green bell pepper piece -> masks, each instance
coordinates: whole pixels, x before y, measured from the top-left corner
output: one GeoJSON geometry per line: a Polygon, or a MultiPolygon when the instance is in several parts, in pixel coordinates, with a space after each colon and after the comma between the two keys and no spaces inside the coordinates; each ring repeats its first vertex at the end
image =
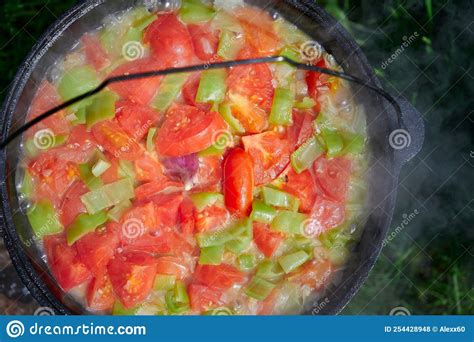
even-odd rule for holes
{"type": "Polygon", "coordinates": [[[52,204],[49,200],[39,200],[27,214],[29,221],[35,236],[39,239],[47,235],[50,235],[62,232],[64,228],[59,219],[59,216],[56,212],[52,204]]]}
{"type": "Polygon", "coordinates": [[[245,292],[247,296],[254,298],[258,300],[263,300],[267,298],[275,287],[276,286],[272,283],[266,280],[256,276],[254,276],[249,284],[246,289],[245,292]]]}
{"type": "Polygon", "coordinates": [[[276,209],[268,205],[263,202],[258,200],[254,200],[252,204],[252,211],[250,216],[252,220],[262,223],[269,224],[272,222],[275,217],[277,213],[276,209]]]}
{"type": "Polygon", "coordinates": [[[179,14],[180,18],[184,23],[189,24],[195,24],[207,22],[211,20],[215,16],[215,12],[216,13],[212,7],[204,5],[200,0],[184,0],[180,9],[179,14]]]}
{"type": "Polygon", "coordinates": [[[315,100],[309,97],[305,97],[299,102],[295,102],[294,105],[295,108],[302,110],[312,109],[317,103],[315,100]]]}
{"type": "Polygon", "coordinates": [[[154,138],[156,134],[157,130],[157,128],[153,127],[151,128],[150,128],[147,135],[146,144],[147,151],[151,153],[155,150],[154,138]]]}
{"type": "Polygon", "coordinates": [[[68,228],[67,231],[67,242],[70,246],[87,234],[91,232],[96,231],[94,230],[108,221],[108,217],[106,211],[100,211],[92,215],[86,214],[80,214],[68,228]]]}
{"type": "Polygon", "coordinates": [[[155,278],[154,285],[154,290],[159,291],[166,291],[170,290],[174,288],[176,283],[176,276],[174,275],[169,275],[157,274],[155,278]]]}
{"type": "Polygon", "coordinates": [[[119,97],[114,93],[110,91],[106,91],[95,96],[92,102],[86,109],[86,120],[87,128],[90,129],[94,125],[99,122],[110,119],[115,117],[116,109],[115,104],[119,97]]]}
{"type": "Polygon", "coordinates": [[[173,290],[168,291],[165,296],[165,299],[168,310],[172,313],[177,314],[185,312],[189,310],[189,298],[187,293],[185,284],[181,281],[177,281],[173,290]]]}
{"type": "Polygon", "coordinates": [[[217,51],[217,55],[221,57],[225,60],[232,60],[236,58],[243,45],[243,40],[240,36],[240,34],[224,28],[221,32],[220,38],[217,51]]]}
{"type": "Polygon", "coordinates": [[[290,273],[305,263],[310,259],[310,255],[303,251],[297,251],[297,252],[283,256],[279,258],[278,257],[278,262],[286,274],[290,273]]]}
{"type": "Polygon", "coordinates": [[[324,149],[316,138],[312,136],[297,149],[291,156],[291,164],[294,170],[299,174],[305,170],[310,169],[316,159],[324,153],[324,149]]]}
{"type": "Polygon", "coordinates": [[[262,198],[265,204],[276,207],[288,209],[292,210],[297,211],[299,207],[299,200],[295,197],[283,191],[269,187],[262,187],[262,198]]]}
{"type": "MultiPolygon", "coordinates": [[[[66,101],[83,94],[97,87],[100,84],[95,71],[91,66],[87,65],[85,66],[81,66],[75,67],[65,72],[58,85],[58,91],[63,100],[66,101]]],[[[92,103],[92,99],[83,99],[80,103],[74,105],[72,108],[77,110],[79,108],[85,105],[92,103]]]]}
{"type": "Polygon", "coordinates": [[[123,201],[131,199],[135,197],[132,179],[126,178],[116,182],[105,185],[81,196],[81,201],[85,206],[89,214],[94,214],[102,210],[113,206],[123,201]]]}
{"type": "Polygon", "coordinates": [[[283,88],[277,88],[275,91],[271,112],[269,118],[269,122],[274,125],[283,125],[288,126],[292,124],[292,112],[294,100],[294,96],[293,92],[289,89],[283,88]]]}
{"type": "Polygon", "coordinates": [[[199,260],[199,264],[204,265],[218,265],[222,263],[222,259],[224,251],[224,247],[225,246],[221,245],[219,246],[205,247],[201,249],[199,260]]]}
{"type": "Polygon", "coordinates": [[[119,222],[124,213],[129,209],[132,205],[131,201],[127,199],[119,203],[109,210],[107,214],[109,219],[110,219],[115,222],[119,222]]]}
{"type": "Polygon", "coordinates": [[[89,190],[94,190],[99,188],[103,186],[103,183],[101,179],[93,175],[92,172],[90,165],[85,163],[86,164],[80,164],[79,167],[79,171],[81,180],[85,183],[89,190]]]}
{"type": "Polygon", "coordinates": [[[160,85],[156,95],[152,102],[151,107],[162,113],[166,111],[180,93],[183,87],[189,76],[186,72],[182,74],[172,74],[165,76],[160,85]]]}
{"type": "Polygon", "coordinates": [[[238,238],[252,229],[252,223],[250,219],[246,218],[235,222],[228,228],[211,232],[205,232],[196,234],[197,241],[200,248],[215,246],[223,245],[238,238]]]}
{"type": "Polygon", "coordinates": [[[133,162],[125,160],[120,160],[119,163],[118,174],[120,178],[130,178],[134,183],[136,176],[135,171],[135,167],[133,162]]]}
{"type": "Polygon", "coordinates": [[[222,69],[213,69],[211,70],[207,70],[202,72],[200,81],[198,89],[196,96],[196,102],[203,103],[221,103],[224,99],[226,91],[226,80],[227,74],[226,70],[222,69]]]}
{"type": "Polygon", "coordinates": [[[284,271],[279,263],[274,261],[268,260],[266,260],[261,263],[257,266],[256,276],[269,281],[273,283],[275,283],[281,280],[284,275],[284,271]]]}
{"type": "Polygon", "coordinates": [[[238,119],[233,116],[231,108],[231,104],[224,103],[219,105],[219,112],[223,118],[233,131],[234,131],[241,134],[245,133],[245,129],[242,125],[238,119]]]}
{"type": "Polygon", "coordinates": [[[112,311],[112,315],[117,316],[132,316],[136,315],[139,308],[140,307],[135,307],[128,309],[125,308],[122,303],[118,300],[116,301],[115,302],[112,311]]]}
{"type": "Polygon", "coordinates": [[[325,145],[328,157],[331,158],[338,156],[344,148],[344,143],[342,138],[336,130],[325,127],[320,129],[320,136],[325,145]]]}
{"type": "Polygon", "coordinates": [[[360,154],[364,151],[365,145],[365,139],[363,135],[346,132],[342,132],[341,135],[343,140],[344,146],[343,151],[342,149],[341,155],[352,154],[350,155],[355,155],[360,154]]]}
{"type": "Polygon", "coordinates": [[[251,254],[242,254],[237,258],[237,262],[240,270],[244,271],[248,271],[254,269],[256,265],[256,259],[255,255],[251,254]]]}
{"type": "Polygon", "coordinates": [[[197,210],[197,211],[201,211],[205,209],[206,207],[211,206],[216,204],[220,206],[224,206],[224,197],[221,193],[207,192],[200,192],[202,193],[197,193],[190,195],[190,198],[197,210]]]}
{"type": "Polygon", "coordinates": [[[272,230],[278,231],[291,234],[295,234],[304,235],[304,224],[308,221],[308,216],[304,214],[296,212],[288,211],[280,211],[276,216],[272,222],[270,226],[272,230]]]}
{"type": "Polygon", "coordinates": [[[102,159],[99,159],[94,165],[91,170],[91,172],[95,177],[99,177],[109,169],[111,165],[110,163],[102,159]]]}

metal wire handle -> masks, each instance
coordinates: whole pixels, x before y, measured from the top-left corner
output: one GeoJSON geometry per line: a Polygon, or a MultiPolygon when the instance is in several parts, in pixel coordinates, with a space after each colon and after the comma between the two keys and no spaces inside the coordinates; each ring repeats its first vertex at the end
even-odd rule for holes
{"type": "Polygon", "coordinates": [[[35,125],[56,113],[72,105],[98,93],[109,85],[114,83],[174,74],[201,71],[203,70],[227,68],[245,65],[285,62],[299,69],[317,72],[340,78],[363,86],[377,93],[385,98],[393,107],[397,114],[398,125],[403,126],[401,119],[402,115],[401,108],[395,99],[389,93],[382,89],[374,86],[364,80],[346,73],[325,68],[297,62],[285,56],[272,56],[268,57],[237,60],[204,64],[175,68],[171,68],[146,72],[136,73],[111,77],[106,79],[97,87],[83,94],[73,98],[47,111],[28,122],[23,125],[7,137],[0,145],[1,151],[10,143],[19,136],[35,125]]]}

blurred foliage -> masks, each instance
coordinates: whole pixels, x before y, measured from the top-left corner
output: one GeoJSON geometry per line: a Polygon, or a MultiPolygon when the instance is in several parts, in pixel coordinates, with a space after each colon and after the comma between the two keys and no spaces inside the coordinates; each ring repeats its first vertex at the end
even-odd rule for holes
{"type": "MultiPolygon", "coordinates": [[[[398,225],[405,213],[411,213],[417,207],[421,212],[385,249],[366,283],[343,313],[348,314],[388,314],[393,307],[404,306],[413,314],[474,314],[474,270],[473,259],[474,231],[472,225],[473,209],[472,158],[474,111],[472,111],[474,87],[472,66],[474,58],[472,27],[472,0],[460,0],[455,3],[436,0],[387,0],[376,2],[368,0],[325,0],[318,2],[343,24],[361,46],[385,86],[395,94],[403,94],[423,113],[426,127],[426,139],[423,151],[404,168],[401,176],[402,182],[392,228],[398,225]],[[404,52],[385,68],[381,66],[414,31],[420,35],[404,52]]],[[[70,0],[4,0],[0,6],[0,71],[3,76],[0,81],[0,99],[3,98],[19,64],[42,33],[55,19],[76,1],[70,0]]]]}

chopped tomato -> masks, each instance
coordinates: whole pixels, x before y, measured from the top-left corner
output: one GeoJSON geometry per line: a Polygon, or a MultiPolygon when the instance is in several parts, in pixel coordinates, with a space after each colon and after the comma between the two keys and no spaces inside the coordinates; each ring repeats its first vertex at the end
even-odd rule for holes
{"type": "Polygon", "coordinates": [[[178,67],[190,65],[195,57],[192,39],[186,26],[178,18],[174,13],[161,14],[152,24],[150,24],[144,33],[144,43],[150,43],[154,58],[167,67],[178,67]]]}
{"type": "Polygon", "coordinates": [[[301,146],[304,142],[312,136],[313,132],[313,124],[314,118],[313,114],[309,111],[302,112],[294,110],[293,113],[293,125],[288,128],[288,139],[292,145],[294,150],[301,146]]]}
{"type": "Polygon", "coordinates": [[[167,180],[165,181],[155,181],[144,184],[135,188],[135,192],[136,200],[141,201],[145,200],[150,199],[154,196],[161,194],[165,194],[169,193],[178,192],[184,189],[184,185],[180,182],[171,181],[167,180]]]}
{"type": "Polygon", "coordinates": [[[308,287],[312,290],[320,289],[324,287],[329,282],[332,271],[332,266],[330,260],[319,261],[315,259],[303,265],[295,274],[290,275],[289,280],[308,287]]]}
{"type": "MultiPolygon", "coordinates": [[[[257,65],[241,66],[232,68],[227,79],[228,89],[228,95],[231,102],[232,113],[237,118],[248,133],[259,133],[268,127],[268,114],[271,109],[274,91],[271,72],[269,68],[266,64],[255,64],[257,65]]],[[[251,57],[253,53],[250,49],[246,48],[239,54],[238,58],[243,59],[251,57]]]]}
{"type": "Polygon", "coordinates": [[[234,12],[244,30],[246,42],[255,48],[258,53],[258,56],[269,56],[275,54],[281,47],[281,42],[274,29],[274,21],[268,13],[251,7],[240,7],[234,12]]]}
{"type": "Polygon", "coordinates": [[[48,198],[56,207],[60,206],[64,194],[69,188],[79,177],[79,171],[75,163],[67,162],[65,163],[59,160],[55,154],[50,151],[42,154],[29,164],[29,171],[31,175],[37,179],[37,186],[34,193],[34,198],[41,199],[48,198]]]}
{"type": "Polygon", "coordinates": [[[174,275],[178,279],[182,280],[188,276],[190,271],[188,267],[181,258],[172,256],[164,256],[157,259],[156,264],[156,269],[158,274],[170,275],[174,275]]]}
{"type": "MultiPolygon", "coordinates": [[[[60,97],[55,87],[47,81],[43,81],[40,85],[33,99],[28,112],[28,121],[32,120],[47,111],[62,103],[60,97]]],[[[68,120],[66,119],[63,110],[40,122],[31,128],[26,133],[27,137],[33,137],[39,130],[50,129],[56,135],[66,135],[69,133],[71,126],[68,120]]]]}
{"type": "Polygon", "coordinates": [[[307,234],[317,236],[321,233],[328,230],[333,228],[339,225],[344,222],[345,216],[345,208],[343,203],[338,202],[321,197],[317,197],[312,209],[309,223],[305,228],[307,234]]]}
{"type": "Polygon", "coordinates": [[[153,286],[156,273],[156,265],[155,261],[152,257],[142,253],[132,252],[134,253],[125,253],[117,254],[109,263],[107,267],[108,273],[115,293],[119,298],[125,308],[131,308],[145,300],[151,292],[153,286]]]}
{"type": "Polygon", "coordinates": [[[227,208],[233,213],[243,216],[248,215],[251,209],[253,196],[254,182],[252,159],[242,148],[235,148],[225,158],[223,165],[223,184],[225,203],[227,208]]]}
{"type": "Polygon", "coordinates": [[[259,303],[258,315],[269,315],[273,314],[275,307],[276,304],[280,295],[281,295],[280,291],[282,291],[278,288],[276,288],[272,290],[272,291],[268,296],[267,298],[260,302],[259,303]]]}
{"type": "Polygon", "coordinates": [[[76,242],[75,244],[79,258],[94,275],[99,275],[113,256],[119,244],[119,240],[117,235],[119,227],[117,223],[108,223],[106,228],[97,230],[86,235],[76,242]]]}
{"type": "Polygon", "coordinates": [[[107,184],[115,182],[119,180],[120,179],[119,174],[119,160],[110,155],[111,154],[106,153],[106,157],[107,161],[111,164],[110,166],[100,177],[104,183],[105,184],[107,184]]]}
{"type": "Polygon", "coordinates": [[[83,45],[86,57],[87,63],[92,64],[97,71],[99,71],[106,67],[110,65],[110,60],[106,52],[97,36],[87,33],[82,36],[81,41],[83,45]]]}
{"type": "Polygon", "coordinates": [[[80,198],[80,196],[88,192],[89,190],[82,181],[77,181],[69,187],[65,194],[60,207],[60,219],[62,224],[66,227],[70,225],[79,214],[88,212],[85,207],[80,198]]]}
{"type": "Polygon", "coordinates": [[[116,106],[117,110],[116,115],[117,120],[120,125],[128,135],[134,137],[137,141],[141,141],[146,135],[153,122],[159,117],[158,113],[149,107],[134,103],[130,101],[120,101],[116,106]]]}
{"type": "Polygon", "coordinates": [[[134,240],[144,235],[149,232],[156,232],[158,225],[156,214],[156,204],[153,202],[149,202],[141,205],[135,205],[126,212],[122,217],[120,221],[120,228],[119,236],[121,236],[121,240],[126,243],[130,243],[134,240]]]}
{"type": "Polygon", "coordinates": [[[287,182],[284,186],[284,190],[289,193],[297,197],[300,201],[300,210],[305,213],[310,212],[313,206],[317,194],[316,185],[312,175],[310,171],[306,170],[299,174],[294,171],[292,167],[290,167],[287,176],[287,182]]]}
{"type": "MultiPolygon", "coordinates": [[[[111,84],[109,86],[110,89],[120,95],[121,97],[143,105],[148,105],[156,94],[162,77],[152,77],[129,81],[125,81],[111,84]]],[[[163,67],[160,61],[150,57],[132,61],[123,64],[117,67],[108,77],[120,76],[126,74],[154,71],[163,67]]]]}
{"type": "Polygon", "coordinates": [[[221,186],[222,174],[222,157],[218,156],[207,156],[203,157],[198,157],[198,169],[196,174],[194,178],[193,177],[194,188],[204,191],[220,191],[221,186]]]}
{"type": "Polygon", "coordinates": [[[88,304],[89,309],[93,311],[111,310],[115,301],[115,296],[111,282],[107,272],[104,270],[102,274],[98,275],[92,279],[88,286],[86,295],[86,299],[88,304]]]}
{"type": "Polygon", "coordinates": [[[185,198],[181,203],[178,210],[178,220],[180,227],[181,232],[186,236],[192,236],[195,230],[195,213],[196,209],[193,203],[189,198],[185,198]]]}
{"type": "Polygon", "coordinates": [[[199,25],[188,25],[188,29],[191,36],[194,48],[195,53],[198,58],[204,61],[210,61],[214,58],[217,58],[216,54],[219,41],[219,36],[218,31],[213,32],[209,24],[201,24],[199,25]]]}
{"type": "Polygon", "coordinates": [[[75,248],[67,245],[65,237],[61,235],[52,235],[44,237],[44,246],[49,266],[60,287],[66,292],[85,282],[91,278],[91,274],[88,269],[79,259],[75,248]]]}
{"type": "Polygon", "coordinates": [[[245,274],[234,267],[225,263],[220,265],[198,265],[194,274],[194,279],[196,282],[204,285],[216,287],[222,289],[227,289],[231,287],[236,284],[241,284],[245,282],[246,278],[245,274]]]}
{"type": "Polygon", "coordinates": [[[107,152],[111,153],[114,157],[132,161],[138,158],[143,154],[143,150],[135,138],[129,137],[125,131],[116,123],[112,121],[103,121],[93,126],[92,131],[94,136],[98,142],[107,152]]]}
{"type": "Polygon", "coordinates": [[[135,171],[137,180],[143,182],[151,182],[159,180],[164,179],[164,172],[163,167],[159,162],[152,158],[144,154],[141,158],[135,160],[135,171]]]}
{"type": "MultiPolygon", "coordinates": [[[[329,79],[329,75],[318,73],[320,72],[314,72],[308,71],[306,75],[306,81],[308,88],[308,95],[316,101],[315,110],[318,115],[321,109],[320,104],[318,99],[320,95],[318,88],[325,86],[330,86],[329,79]]],[[[320,59],[315,65],[322,68],[327,68],[324,59],[320,59]]]]}
{"type": "Polygon", "coordinates": [[[283,172],[290,162],[290,145],[287,139],[282,138],[277,132],[269,131],[260,134],[247,136],[243,137],[242,139],[245,149],[252,159],[254,172],[255,182],[256,185],[262,185],[270,182],[279,176],[283,172]]]}
{"type": "Polygon", "coordinates": [[[227,129],[227,125],[220,115],[215,112],[206,112],[198,108],[186,105],[176,105],[168,111],[167,116],[162,126],[157,133],[156,146],[159,153],[164,156],[176,157],[190,154],[201,151],[211,146],[216,138],[216,133],[227,129]]]}
{"type": "Polygon", "coordinates": [[[78,125],[73,128],[69,137],[65,145],[59,147],[53,150],[60,160],[69,161],[80,164],[88,162],[93,156],[97,149],[97,141],[91,133],[87,131],[84,125],[78,125]]]}
{"type": "Polygon", "coordinates": [[[351,162],[349,159],[342,157],[328,159],[324,157],[320,157],[315,162],[313,166],[316,177],[323,191],[328,197],[340,202],[344,202],[348,191],[351,171],[351,162]]]}
{"type": "Polygon", "coordinates": [[[263,224],[255,222],[253,225],[253,237],[254,241],[258,248],[266,257],[270,258],[278,248],[285,237],[283,233],[272,231],[270,230],[268,225],[263,224]]]}
{"type": "Polygon", "coordinates": [[[181,203],[183,199],[183,195],[179,192],[158,195],[151,198],[151,200],[155,203],[156,207],[155,215],[157,219],[158,224],[158,228],[162,230],[170,230],[171,228],[175,228],[178,224],[178,210],[181,203]]]}
{"type": "Polygon", "coordinates": [[[195,72],[191,74],[183,87],[182,93],[185,103],[189,105],[196,106],[196,98],[199,85],[201,76],[201,73],[197,72],[195,72]]]}
{"type": "Polygon", "coordinates": [[[163,233],[159,232],[156,233],[152,232],[146,232],[142,234],[134,237],[134,235],[127,237],[122,237],[122,246],[124,250],[129,251],[145,252],[155,254],[159,254],[172,253],[171,247],[163,233]]]}
{"type": "Polygon", "coordinates": [[[229,218],[228,211],[224,208],[217,205],[213,205],[205,208],[201,211],[195,213],[195,225],[197,232],[201,232],[212,231],[216,230],[225,226],[229,218]]]}
{"type": "Polygon", "coordinates": [[[208,310],[214,307],[222,306],[225,302],[221,299],[223,292],[220,288],[216,287],[196,284],[190,284],[188,287],[188,291],[191,305],[191,309],[195,311],[200,312],[208,310]]]}

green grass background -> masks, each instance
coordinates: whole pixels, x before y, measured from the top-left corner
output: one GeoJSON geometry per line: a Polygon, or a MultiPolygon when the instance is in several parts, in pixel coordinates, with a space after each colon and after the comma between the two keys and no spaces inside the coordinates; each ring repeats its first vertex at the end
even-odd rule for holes
{"type": "MultiPolygon", "coordinates": [[[[423,113],[426,126],[426,140],[422,152],[403,169],[396,211],[392,223],[392,231],[401,224],[404,217],[417,209],[421,213],[387,245],[368,280],[343,313],[348,314],[388,314],[394,307],[403,306],[412,314],[474,314],[474,293],[473,289],[474,269],[473,184],[472,169],[474,164],[473,131],[474,116],[473,101],[474,88],[472,64],[474,48],[472,14],[473,0],[444,1],[428,0],[339,1],[327,0],[319,2],[345,26],[361,46],[386,88],[395,94],[403,94],[423,113]],[[381,66],[413,32],[419,33],[418,39],[384,70],[381,66]]],[[[70,0],[4,0],[0,6],[0,101],[4,97],[19,64],[40,35],[55,19],[76,1],[70,0]]]]}

